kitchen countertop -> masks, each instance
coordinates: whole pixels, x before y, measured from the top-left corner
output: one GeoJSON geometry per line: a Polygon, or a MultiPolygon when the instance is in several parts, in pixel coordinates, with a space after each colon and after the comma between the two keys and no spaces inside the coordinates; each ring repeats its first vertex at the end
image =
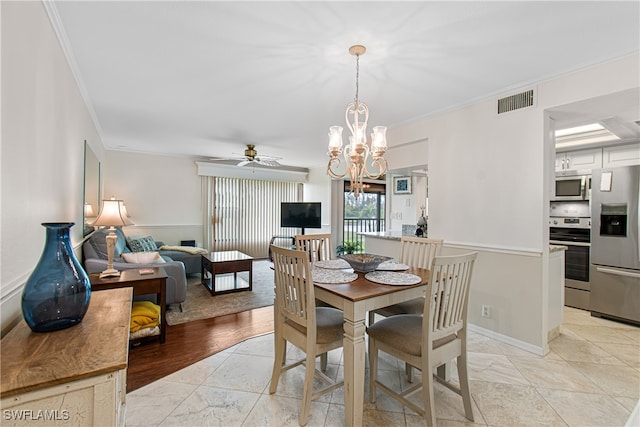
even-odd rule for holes
{"type": "Polygon", "coordinates": [[[395,240],[399,241],[403,235],[401,231],[387,231],[385,232],[366,232],[358,233],[358,234],[366,237],[370,237],[391,240],[395,240]]]}
{"type": "Polygon", "coordinates": [[[566,246],[558,245],[549,245],[549,252],[551,253],[559,251],[567,250],[568,249],[566,246]]]}

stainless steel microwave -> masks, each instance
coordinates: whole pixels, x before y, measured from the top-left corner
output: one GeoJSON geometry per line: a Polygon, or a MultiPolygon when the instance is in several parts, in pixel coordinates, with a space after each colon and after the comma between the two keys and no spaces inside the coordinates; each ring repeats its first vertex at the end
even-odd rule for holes
{"type": "Polygon", "coordinates": [[[574,175],[570,176],[556,176],[555,185],[555,191],[553,200],[589,200],[591,189],[591,175],[574,175]]]}

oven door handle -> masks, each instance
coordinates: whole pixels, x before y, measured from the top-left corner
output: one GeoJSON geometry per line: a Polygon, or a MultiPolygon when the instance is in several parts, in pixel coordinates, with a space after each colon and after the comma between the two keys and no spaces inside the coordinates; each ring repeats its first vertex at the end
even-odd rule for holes
{"type": "Polygon", "coordinates": [[[573,246],[590,247],[592,243],[580,242],[570,242],[566,241],[550,240],[549,243],[556,245],[573,246]]]}
{"type": "Polygon", "coordinates": [[[610,268],[600,267],[596,267],[596,271],[603,273],[616,275],[635,278],[640,278],[640,274],[623,270],[619,270],[610,268]]]}

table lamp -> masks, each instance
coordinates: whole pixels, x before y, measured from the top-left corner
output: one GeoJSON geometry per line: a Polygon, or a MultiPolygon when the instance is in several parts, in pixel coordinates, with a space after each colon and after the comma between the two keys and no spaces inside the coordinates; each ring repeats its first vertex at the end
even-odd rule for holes
{"type": "Polygon", "coordinates": [[[90,225],[90,221],[89,219],[95,216],[94,212],[93,207],[90,203],[85,203],[84,206],[84,210],[85,224],[90,225]]]}
{"type": "Polygon", "coordinates": [[[122,226],[133,225],[133,222],[129,220],[125,213],[123,208],[124,202],[121,200],[110,199],[112,200],[102,200],[102,208],[98,216],[92,226],[109,226],[108,233],[106,237],[107,250],[108,260],[107,269],[100,273],[100,278],[109,277],[116,277],[120,276],[120,272],[113,267],[114,250],[117,240],[115,232],[115,226],[122,226]]]}

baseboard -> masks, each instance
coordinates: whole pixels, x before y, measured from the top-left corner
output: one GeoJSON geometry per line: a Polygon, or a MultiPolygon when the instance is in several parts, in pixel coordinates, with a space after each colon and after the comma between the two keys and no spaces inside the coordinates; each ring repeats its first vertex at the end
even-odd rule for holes
{"type": "Polygon", "coordinates": [[[540,356],[544,356],[545,352],[542,347],[533,345],[529,343],[522,341],[491,330],[483,328],[479,326],[468,323],[468,329],[473,332],[496,340],[510,345],[534,354],[540,356]]]}

